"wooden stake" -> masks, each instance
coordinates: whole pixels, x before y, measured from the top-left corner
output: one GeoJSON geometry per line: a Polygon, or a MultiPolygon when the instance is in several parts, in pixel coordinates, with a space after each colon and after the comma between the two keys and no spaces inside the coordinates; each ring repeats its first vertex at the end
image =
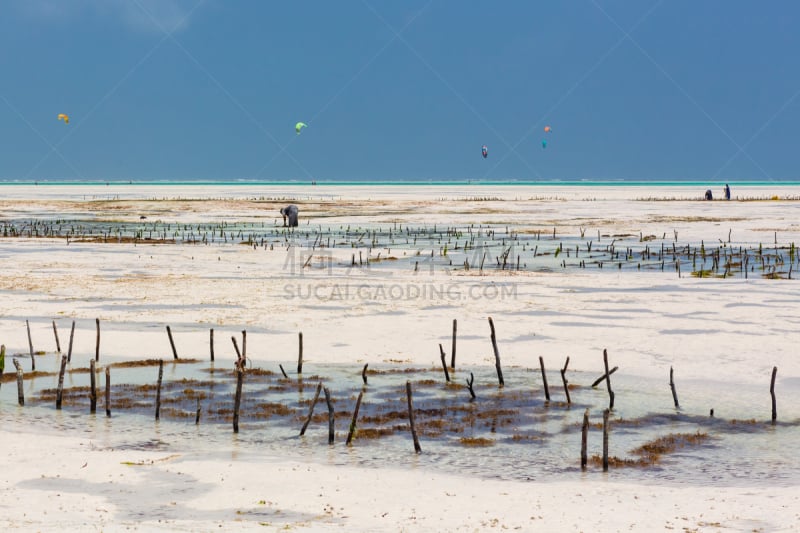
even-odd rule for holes
{"type": "Polygon", "coordinates": [[[212,327],[210,330],[210,361],[213,362],[214,360],[214,330],[212,327]]]}
{"type": "Polygon", "coordinates": [[[18,394],[18,402],[20,406],[24,406],[24,399],[23,376],[23,371],[21,366],[16,358],[12,360],[15,367],[17,376],[18,394]]]}
{"type": "Polygon", "coordinates": [[[540,365],[543,382],[544,389],[546,401],[549,402],[550,400],[549,389],[546,376],[544,364],[542,356],[539,356],[540,365]]]}
{"type": "Polygon", "coordinates": [[[26,320],[26,324],[29,346],[30,355],[32,366],[31,370],[35,372],[35,357],[31,334],[30,329],[29,322],[30,321],[26,320]]]}
{"type": "Polygon", "coordinates": [[[450,379],[448,370],[446,362],[446,356],[441,343],[439,345],[440,351],[440,355],[441,361],[445,376],[446,382],[450,382],[450,379]]]}
{"type": "Polygon", "coordinates": [[[467,385],[469,391],[471,395],[471,401],[475,399],[477,397],[476,396],[473,389],[474,377],[473,373],[471,371],[470,376],[470,378],[466,380],[467,385]]]}
{"type": "Polygon", "coordinates": [[[68,349],[68,356],[67,360],[69,364],[71,361],[71,356],[72,352],[73,342],[75,327],[75,322],[73,319],[70,334],[69,344],[68,349]]]}
{"type": "Polygon", "coordinates": [[[604,348],[603,356],[606,375],[606,380],[607,388],[609,395],[609,410],[613,409],[614,403],[614,393],[612,390],[610,380],[610,374],[608,364],[607,350],[604,348]]]}
{"type": "Polygon", "coordinates": [[[241,357],[243,361],[246,361],[246,330],[242,330],[242,350],[241,357]]]}
{"type": "Polygon", "coordinates": [[[310,406],[306,421],[303,425],[300,432],[300,436],[303,436],[312,418],[313,414],[314,407],[318,400],[322,389],[322,382],[320,381],[317,386],[315,395],[310,405],[310,406]]]}
{"type": "Polygon", "coordinates": [[[298,375],[302,375],[303,355],[303,335],[300,331],[298,335],[299,347],[298,362],[297,371],[298,375]]]}
{"type": "Polygon", "coordinates": [[[670,379],[669,383],[671,390],[674,402],[674,405],[677,410],[679,407],[678,397],[677,396],[676,389],[673,378],[673,367],[670,367],[670,379]]]}
{"type": "Polygon", "coordinates": [[[167,324],[166,329],[171,347],[174,359],[176,360],[178,359],[178,355],[176,349],[171,331],[171,327],[167,324]]]}
{"type": "Polygon", "coordinates": [[[95,361],[99,361],[100,347],[100,321],[98,317],[96,320],[96,348],[95,361]]]}
{"type": "Polygon", "coordinates": [[[235,364],[239,365],[241,363],[242,359],[242,354],[239,349],[238,346],[235,336],[232,336],[231,339],[237,356],[237,360],[235,364]]]}
{"type": "Polygon", "coordinates": [[[334,414],[334,410],[330,395],[329,389],[326,387],[323,388],[325,396],[328,409],[329,435],[328,444],[333,446],[334,442],[334,423],[335,419],[334,414]]]}
{"type": "Polygon", "coordinates": [[[55,340],[56,341],[57,353],[61,353],[60,343],[56,324],[55,320],[52,321],[52,322],[55,340]]]}
{"type": "Polygon", "coordinates": [[[105,371],[105,402],[106,416],[109,417],[111,416],[110,403],[111,377],[110,379],[110,368],[106,366],[105,371]]]}
{"type": "Polygon", "coordinates": [[[90,413],[95,413],[96,411],[97,398],[96,381],[96,360],[90,360],[90,392],[89,396],[90,400],[90,413]]]}
{"type": "Polygon", "coordinates": [[[606,472],[608,471],[608,442],[609,420],[609,409],[605,409],[603,412],[603,455],[602,459],[603,463],[603,471],[606,472]]]}
{"type": "Polygon", "coordinates": [[[235,397],[234,401],[233,422],[233,433],[239,433],[239,413],[241,401],[242,388],[244,371],[244,367],[238,363],[235,368],[237,380],[235,397]]]}
{"type": "Polygon", "coordinates": [[[618,370],[618,367],[614,366],[608,373],[604,373],[601,377],[594,381],[591,386],[593,388],[600,384],[602,381],[606,380],[608,376],[609,376],[618,370]]]}
{"type": "Polygon", "coordinates": [[[161,392],[161,388],[163,376],[163,360],[159,360],[159,368],[157,385],[156,396],[156,404],[155,419],[158,420],[160,419],[160,414],[161,392]]]}
{"type": "Polygon", "coordinates": [[[199,397],[195,400],[197,400],[196,413],[195,425],[199,425],[200,418],[201,412],[200,398],[199,397]]]}
{"type": "Polygon", "coordinates": [[[504,387],[504,381],[501,367],[499,351],[497,345],[494,325],[491,316],[488,319],[491,331],[491,340],[494,352],[496,364],[496,368],[500,387],[504,387]]]}
{"type": "Polygon", "coordinates": [[[357,419],[363,395],[363,391],[361,391],[358,396],[352,419],[350,427],[346,441],[346,445],[350,446],[354,436],[356,428],[357,419]]]}
{"type": "Polygon", "coordinates": [[[279,367],[281,371],[283,376],[285,379],[289,379],[289,378],[282,365],[283,364],[279,364],[279,367]]]}
{"type": "Polygon", "coordinates": [[[564,366],[561,370],[561,375],[567,402],[568,405],[571,404],[571,400],[569,392],[568,383],[566,377],[566,373],[570,358],[568,356],[564,366]]]}
{"type": "Polygon", "coordinates": [[[66,368],[66,356],[62,356],[59,374],[56,401],[56,409],[60,411],[62,404],[63,390],[64,376],[66,368]]]}
{"type": "Polygon", "coordinates": [[[367,373],[368,363],[364,365],[362,372],[362,378],[364,385],[367,385],[367,373]]]}
{"type": "Polygon", "coordinates": [[[1,388],[2,381],[2,377],[4,372],[5,360],[5,356],[6,348],[4,344],[0,346],[0,386],[1,388]]]}
{"type": "Polygon", "coordinates": [[[451,358],[451,368],[455,371],[456,351],[457,327],[457,319],[453,319],[452,337],[451,358]]]}
{"type": "Polygon", "coordinates": [[[412,390],[410,381],[407,380],[406,387],[409,419],[412,436],[415,450],[416,453],[421,453],[421,450],[415,425],[415,421],[412,397],[412,390]]]}
{"type": "Polygon", "coordinates": [[[776,398],[774,389],[777,371],[777,367],[773,367],[772,375],[771,380],[770,390],[772,402],[772,421],[774,424],[777,418],[776,403],[776,398]]]}
{"type": "Polygon", "coordinates": [[[581,468],[585,471],[588,461],[587,444],[589,424],[589,409],[587,408],[584,413],[582,429],[581,446],[581,468]]]}

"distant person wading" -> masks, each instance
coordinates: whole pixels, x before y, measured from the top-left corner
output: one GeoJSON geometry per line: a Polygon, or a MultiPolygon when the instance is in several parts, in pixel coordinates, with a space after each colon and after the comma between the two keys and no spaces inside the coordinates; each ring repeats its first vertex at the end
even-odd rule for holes
{"type": "Polygon", "coordinates": [[[298,227],[298,218],[299,210],[297,206],[293,204],[292,204],[280,209],[280,212],[283,217],[283,226],[286,227],[287,225],[287,217],[288,219],[288,227],[298,227]]]}

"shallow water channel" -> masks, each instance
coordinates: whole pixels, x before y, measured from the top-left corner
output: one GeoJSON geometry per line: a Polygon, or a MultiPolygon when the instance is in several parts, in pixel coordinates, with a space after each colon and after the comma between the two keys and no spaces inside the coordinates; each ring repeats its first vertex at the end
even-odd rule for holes
{"type": "MultiPolygon", "coordinates": [[[[567,371],[572,403],[567,404],[559,368],[547,372],[551,400],[546,402],[540,368],[503,367],[505,385],[501,389],[494,366],[455,369],[448,385],[441,368],[412,366],[401,362],[369,365],[366,386],[362,377],[363,366],[306,364],[302,376],[287,367],[288,378],[284,378],[279,367],[250,369],[245,373],[238,435],[231,430],[236,378],[231,362],[165,361],[159,421],[154,419],[158,366],[111,367],[111,417],[106,417],[104,369],[97,367],[97,413],[89,414],[89,369],[72,368],[65,378],[62,410],[55,410],[56,356],[37,357],[37,369],[49,374],[24,379],[25,406],[18,406],[16,382],[8,380],[8,358],[5,379],[0,392],[0,422],[6,430],[20,429],[88,437],[97,448],[155,450],[203,459],[214,458],[273,461],[276,457],[332,464],[431,469],[477,477],[522,480],[551,480],[604,475],[598,461],[590,461],[585,473],[580,468],[581,427],[584,411],[589,408],[588,456],[599,455],[602,450],[602,412],[610,402],[605,382],[594,388],[590,386],[599,374],[567,371]],[[323,392],[304,436],[299,435],[319,383],[328,388],[335,413],[334,445],[328,445],[328,410],[323,392]],[[412,384],[414,410],[422,453],[415,454],[409,424],[405,382],[412,384]],[[345,445],[357,396],[364,391],[352,445],[345,445]],[[465,381],[472,373],[476,398],[471,398],[465,381]],[[198,401],[201,409],[199,424],[195,424],[198,401]]],[[[800,482],[800,468],[793,449],[800,436],[800,384],[790,378],[778,383],[778,421],[771,424],[771,401],[768,383],[763,387],[737,386],[709,381],[676,380],[681,409],[675,409],[668,383],[627,375],[621,370],[611,376],[616,402],[610,416],[609,456],[634,462],[642,458],[634,449],[661,437],[678,435],[676,448],[652,460],[626,465],[612,464],[609,476],[622,480],[738,485],[791,485],[800,482]]]]}

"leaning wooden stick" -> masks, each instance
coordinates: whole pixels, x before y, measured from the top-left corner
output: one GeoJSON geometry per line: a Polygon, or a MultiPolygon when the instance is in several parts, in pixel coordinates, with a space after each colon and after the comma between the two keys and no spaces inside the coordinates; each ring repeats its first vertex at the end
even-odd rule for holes
{"type": "Polygon", "coordinates": [[[584,413],[582,429],[581,446],[581,468],[586,470],[588,459],[587,444],[589,424],[589,409],[587,408],[584,413]]]}
{"type": "Polygon", "coordinates": [[[90,360],[90,392],[89,396],[90,400],[90,413],[95,413],[96,411],[97,398],[96,381],[96,360],[90,360]]]}
{"type": "Polygon", "coordinates": [[[451,356],[451,368],[455,371],[456,351],[457,326],[457,319],[453,319],[452,339],[451,356]]]}
{"type": "Polygon", "coordinates": [[[73,342],[75,327],[75,322],[73,319],[72,323],[69,342],[67,360],[69,364],[71,361],[71,356],[72,352],[73,342]]]}
{"type": "Polygon", "coordinates": [[[109,417],[111,416],[110,403],[110,393],[111,385],[110,372],[110,368],[106,366],[105,371],[105,402],[106,416],[109,417]]]}
{"type": "Polygon", "coordinates": [[[354,436],[356,428],[357,420],[358,415],[363,395],[363,391],[361,391],[358,396],[355,407],[350,427],[346,441],[346,445],[350,446],[354,436]]]}
{"type": "Polygon", "coordinates": [[[608,350],[604,349],[603,354],[604,363],[606,375],[606,380],[607,388],[609,395],[609,410],[612,410],[614,406],[614,399],[615,395],[611,387],[609,367],[608,366],[608,360],[607,351],[608,350]]]}
{"type": "Polygon", "coordinates": [[[99,361],[100,347],[100,321],[98,317],[96,320],[96,348],[95,361],[99,361]]]}
{"type": "Polygon", "coordinates": [[[502,387],[504,386],[504,382],[500,360],[499,350],[498,350],[495,331],[494,325],[491,316],[488,319],[491,331],[491,340],[495,357],[496,367],[499,382],[499,386],[502,387]]]}
{"type": "Polygon", "coordinates": [[[197,400],[196,411],[195,425],[199,425],[200,418],[201,412],[200,398],[199,397],[195,400],[197,400]]]}
{"type": "Polygon", "coordinates": [[[322,382],[320,381],[317,386],[315,395],[310,405],[309,411],[305,422],[302,427],[300,432],[300,436],[303,436],[308,426],[312,419],[313,415],[314,408],[319,398],[320,394],[322,390],[322,382]]]}
{"type": "Polygon", "coordinates": [[[329,437],[328,441],[329,445],[334,445],[334,431],[335,415],[333,406],[330,395],[330,390],[326,387],[323,388],[325,396],[328,409],[329,433],[329,437]]]}
{"type": "Polygon", "coordinates": [[[474,400],[476,397],[473,387],[474,381],[474,376],[472,372],[470,374],[470,378],[466,380],[467,385],[471,396],[471,400],[470,401],[474,400]]]}
{"type": "Polygon", "coordinates": [[[298,337],[298,343],[299,341],[298,350],[299,350],[298,357],[297,373],[300,375],[302,374],[303,358],[303,336],[302,332],[299,332],[298,337]]]}
{"type": "Polygon", "coordinates": [[[607,379],[607,377],[611,375],[617,371],[619,367],[615,366],[608,373],[604,373],[601,377],[594,381],[591,386],[593,388],[597,386],[602,382],[607,379]]]}
{"type": "Polygon", "coordinates": [[[450,379],[448,370],[446,362],[446,356],[441,343],[439,344],[440,352],[440,356],[443,369],[446,381],[446,382],[450,382],[450,379]]]}
{"type": "Polygon", "coordinates": [[[174,359],[176,360],[178,359],[178,355],[176,349],[171,331],[171,327],[167,324],[166,329],[168,336],[174,359]]]}
{"type": "Polygon", "coordinates": [[[233,433],[239,433],[239,413],[241,402],[242,388],[244,371],[244,367],[237,363],[235,367],[236,376],[237,380],[233,416],[233,433]]]}
{"type": "Polygon", "coordinates": [[[570,358],[567,356],[564,367],[560,371],[564,388],[564,390],[566,397],[567,405],[571,404],[571,400],[569,392],[568,382],[566,378],[566,373],[570,358]]]}
{"type": "Polygon", "coordinates": [[[367,374],[368,363],[366,363],[363,368],[362,373],[362,378],[364,385],[368,385],[367,384],[368,381],[367,374]]]}
{"type": "Polygon", "coordinates": [[[158,420],[160,419],[160,414],[161,392],[161,388],[163,376],[163,360],[159,360],[159,368],[157,385],[156,394],[156,402],[155,419],[158,420]]]}
{"type": "Polygon", "coordinates": [[[59,374],[56,401],[56,409],[60,411],[62,404],[64,377],[67,362],[66,360],[66,356],[62,356],[59,374]]]}
{"type": "Polygon", "coordinates": [[[539,356],[540,365],[546,401],[549,402],[550,398],[549,389],[546,376],[545,368],[542,356],[539,356]]]}
{"type": "Polygon", "coordinates": [[[421,453],[421,449],[415,425],[415,421],[413,405],[411,383],[407,380],[406,386],[408,409],[409,420],[415,451],[417,453],[421,453]]]}
{"type": "Polygon", "coordinates": [[[55,320],[53,320],[52,323],[54,334],[55,339],[56,343],[57,353],[61,353],[61,349],[60,344],[57,328],[55,320]]]}
{"type": "Polygon", "coordinates": [[[27,336],[28,336],[30,355],[32,366],[30,370],[35,371],[35,357],[31,334],[30,329],[29,322],[30,321],[26,320],[27,336]]]}
{"type": "Polygon", "coordinates": [[[777,367],[773,367],[772,375],[771,380],[770,390],[772,402],[772,418],[773,424],[777,420],[776,402],[776,398],[774,389],[777,371],[777,367]]]}
{"type": "Polygon", "coordinates": [[[12,359],[12,360],[16,370],[16,374],[18,390],[18,402],[20,406],[24,406],[24,399],[23,374],[23,370],[21,366],[16,358],[12,359]]]}
{"type": "Polygon", "coordinates": [[[609,409],[605,409],[603,412],[603,455],[602,459],[603,463],[603,471],[607,473],[609,464],[608,459],[608,443],[609,421],[609,409]]]}
{"type": "Polygon", "coordinates": [[[674,402],[674,405],[677,410],[679,407],[679,403],[673,378],[673,368],[671,365],[670,370],[670,379],[669,383],[674,402]]]}

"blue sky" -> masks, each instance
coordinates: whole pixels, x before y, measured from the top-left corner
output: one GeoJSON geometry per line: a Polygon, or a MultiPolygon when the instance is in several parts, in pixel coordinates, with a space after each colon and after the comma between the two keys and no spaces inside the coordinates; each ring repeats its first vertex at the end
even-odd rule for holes
{"type": "Polygon", "coordinates": [[[734,181],[800,179],[800,31],[800,3],[793,0],[761,2],[730,0],[572,0],[483,2],[450,0],[263,1],[259,0],[0,0],[0,179],[273,179],[277,180],[414,179],[605,179],[734,181]],[[293,128],[298,120],[310,126],[298,137],[293,128]],[[71,115],[69,126],[55,120],[58,112],[71,115]],[[489,159],[481,158],[481,145],[489,146],[489,159]],[[544,125],[552,126],[543,150],[544,125]]]}

